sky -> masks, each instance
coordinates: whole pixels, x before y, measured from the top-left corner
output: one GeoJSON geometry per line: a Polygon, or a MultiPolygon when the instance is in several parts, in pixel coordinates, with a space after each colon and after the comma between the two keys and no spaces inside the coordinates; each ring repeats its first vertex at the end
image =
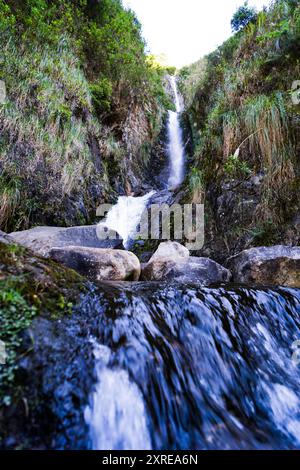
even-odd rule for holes
{"type": "MultiPolygon", "coordinates": [[[[167,64],[181,67],[194,62],[213,50],[231,35],[230,21],[238,6],[244,3],[244,0],[123,0],[124,6],[132,9],[136,14],[143,27],[143,35],[147,42],[149,52],[156,55],[165,54],[167,64]]],[[[269,0],[249,0],[249,5],[254,6],[259,10],[265,5],[269,5],[269,0]]]]}

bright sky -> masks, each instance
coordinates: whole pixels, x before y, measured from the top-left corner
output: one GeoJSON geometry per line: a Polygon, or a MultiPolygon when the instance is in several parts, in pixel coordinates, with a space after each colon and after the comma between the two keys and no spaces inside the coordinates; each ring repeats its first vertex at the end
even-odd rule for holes
{"type": "MultiPolygon", "coordinates": [[[[134,10],[143,27],[143,35],[147,42],[150,52],[156,55],[165,54],[169,64],[179,67],[196,61],[206,54],[212,51],[231,35],[230,21],[238,6],[244,3],[244,0],[123,0],[124,5],[134,10]]],[[[249,0],[249,5],[256,6],[259,10],[265,5],[269,5],[269,0],[249,0]]]]}

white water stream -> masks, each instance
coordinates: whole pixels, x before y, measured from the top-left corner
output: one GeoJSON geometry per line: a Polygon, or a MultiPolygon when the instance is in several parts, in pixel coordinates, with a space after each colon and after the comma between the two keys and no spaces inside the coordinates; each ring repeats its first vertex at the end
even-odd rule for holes
{"type": "Polygon", "coordinates": [[[116,205],[109,211],[105,220],[105,221],[100,223],[109,229],[118,233],[123,240],[123,244],[125,248],[128,248],[130,239],[134,239],[135,233],[144,211],[150,198],[156,193],[153,191],[141,197],[124,196],[120,196],[116,205]]]}
{"type": "MultiPolygon", "coordinates": [[[[95,344],[94,351],[96,362],[96,370],[98,381],[90,398],[90,402],[85,411],[85,420],[89,427],[93,450],[140,449],[151,449],[151,443],[147,427],[147,423],[144,403],[142,395],[135,383],[131,381],[127,372],[123,370],[110,369],[108,365],[110,352],[108,348],[95,344]]],[[[143,213],[149,200],[156,193],[153,191],[141,197],[120,196],[117,203],[108,213],[105,221],[100,224],[118,233],[123,240],[124,247],[128,249],[130,240],[134,238],[143,213]]],[[[183,181],[184,173],[184,150],[179,119],[181,108],[181,100],[177,90],[175,77],[170,77],[175,99],[176,112],[169,110],[168,131],[168,144],[170,164],[170,173],[168,184],[170,188],[178,186],[183,181]]]]}
{"type": "Polygon", "coordinates": [[[111,350],[107,347],[92,341],[94,345],[94,353],[97,363],[96,370],[98,381],[90,398],[90,403],[86,408],[84,414],[86,423],[89,425],[91,442],[93,450],[151,450],[151,442],[147,426],[145,408],[143,398],[139,389],[134,382],[131,382],[127,371],[120,369],[112,369],[107,367],[111,354],[111,350]]]}
{"type": "Polygon", "coordinates": [[[176,78],[171,75],[170,80],[175,99],[175,103],[176,111],[169,111],[168,124],[168,149],[170,164],[170,174],[168,182],[169,187],[171,188],[179,186],[182,182],[184,177],[184,161],[185,159],[182,132],[180,125],[180,114],[182,110],[181,98],[179,94],[177,89],[176,78]]]}

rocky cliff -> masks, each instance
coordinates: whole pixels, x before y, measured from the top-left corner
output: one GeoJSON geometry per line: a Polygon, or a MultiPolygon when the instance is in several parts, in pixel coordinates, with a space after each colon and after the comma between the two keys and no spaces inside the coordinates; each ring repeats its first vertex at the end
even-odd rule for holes
{"type": "Polygon", "coordinates": [[[119,0],[71,2],[51,2],[40,0],[34,2],[0,1],[0,31],[2,50],[0,78],[6,89],[6,96],[0,104],[0,227],[6,231],[20,230],[38,224],[70,226],[95,222],[96,207],[102,202],[113,202],[119,194],[129,194],[139,189],[148,166],[152,148],[160,132],[168,100],[163,87],[164,69],[145,55],[145,45],[140,32],[140,25],[132,12],[125,10],[119,0]]]}
{"type": "Polygon", "coordinates": [[[189,157],[189,173],[185,182],[186,200],[204,203],[206,216],[206,243],[201,253],[221,261],[245,248],[282,243],[293,245],[299,244],[300,213],[299,184],[299,138],[300,134],[299,117],[299,95],[297,89],[297,81],[300,76],[299,53],[300,29],[300,13],[298,1],[274,1],[270,9],[258,13],[249,23],[214,52],[189,68],[182,69],[180,73],[181,91],[185,96],[187,107],[184,118],[187,134],[189,157]]]}

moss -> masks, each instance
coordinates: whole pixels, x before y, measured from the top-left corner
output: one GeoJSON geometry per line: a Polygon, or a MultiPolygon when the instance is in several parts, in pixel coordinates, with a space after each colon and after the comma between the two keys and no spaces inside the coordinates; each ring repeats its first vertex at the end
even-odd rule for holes
{"type": "Polygon", "coordinates": [[[63,267],[51,260],[46,260],[35,255],[21,246],[0,243],[0,340],[5,343],[7,356],[5,365],[0,365],[0,406],[4,404],[9,405],[19,391],[15,383],[19,357],[30,352],[24,348],[22,339],[25,331],[29,328],[34,318],[40,315],[44,315],[51,319],[55,319],[63,315],[71,315],[73,306],[80,294],[86,290],[86,281],[74,271],[63,267]]]}
{"type": "Polygon", "coordinates": [[[3,346],[5,344],[5,364],[0,364],[0,405],[10,405],[12,400],[11,391],[15,381],[15,375],[18,367],[17,362],[20,349],[22,345],[22,332],[29,327],[34,317],[38,311],[36,307],[29,304],[21,293],[18,287],[18,280],[15,281],[14,277],[10,277],[0,282],[0,317],[1,329],[0,338],[3,346]]]}

